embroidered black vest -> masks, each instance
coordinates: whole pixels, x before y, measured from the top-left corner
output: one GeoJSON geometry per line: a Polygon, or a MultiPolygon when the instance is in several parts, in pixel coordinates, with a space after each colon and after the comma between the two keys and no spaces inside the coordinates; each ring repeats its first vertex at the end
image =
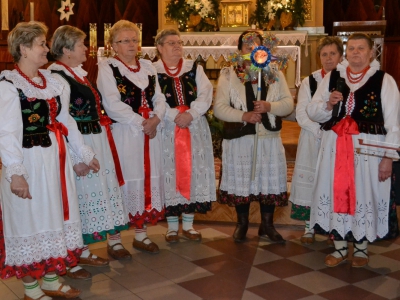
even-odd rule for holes
{"type": "MultiPolygon", "coordinates": [[[[102,132],[101,126],[99,122],[99,117],[95,97],[89,87],[76,81],[75,79],[67,75],[64,71],[60,71],[52,70],[53,73],[57,73],[61,76],[69,83],[71,92],[70,94],[69,113],[74,119],[77,123],[78,128],[81,134],[98,134],[102,132]]],[[[101,98],[100,92],[98,92],[100,96],[101,98]]]]}
{"type": "MultiPolygon", "coordinates": [[[[46,147],[50,147],[52,144],[49,134],[49,131],[46,126],[50,124],[49,118],[50,116],[50,111],[49,106],[46,100],[34,98],[30,98],[28,99],[21,89],[17,89],[20,100],[22,120],[23,124],[23,133],[22,148],[31,148],[35,146],[46,147]]],[[[61,104],[59,96],[55,97],[58,105],[57,114],[58,115],[61,109],[61,104]]],[[[13,83],[12,81],[7,80],[3,78],[3,80],[13,83]]]]}
{"type": "MultiPolygon", "coordinates": [[[[359,131],[363,133],[385,135],[386,131],[384,127],[384,122],[381,99],[381,89],[385,72],[378,70],[374,75],[369,78],[365,84],[354,93],[355,106],[351,114],[351,116],[357,123],[359,131]]],[[[343,118],[345,117],[346,109],[345,109],[350,90],[346,83],[343,93],[343,102],[340,109],[338,117],[333,117],[328,121],[321,125],[321,130],[329,130],[343,118]]],[[[341,76],[338,70],[333,70],[330,77],[329,90],[333,90],[336,86],[337,79],[341,76]]]]}
{"type": "MultiPolygon", "coordinates": [[[[127,78],[124,76],[122,76],[118,68],[113,66],[112,64],[109,64],[113,72],[114,77],[117,82],[117,87],[120,93],[121,97],[121,101],[125,103],[131,107],[133,111],[137,113],[141,105],[142,90],[127,78]]],[[[156,79],[155,75],[149,76],[148,77],[149,84],[144,90],[147,101],[150,108],[153,109],[153,105],[152,101],[151,101],[155,93],[156,83],[156,79]]]]}
{"type": "MultiPolygon", "coordinates": [[[[248,123],[244,126],[242,122],[224,122],[222,134],[223,139],[232,139],[239,138],[246,135],[253,135],[256,133],[255,128],[255,124],[248,123]]],[[[256,97],[254,93],[252,85],[250,81],[245,82],[246,103],[248,111],[254,111],[254,105],[253,101],[256,101],[256,97]]],[[[282,126],[282,120],[279,116],[275,116],[275,129],[271,125],[266,112],[262,114],[262,123],[267,130],[272,131],[277,131],[281,130],[282,126]]],[[[261,99],[266,99],[268,91],[268,87],[266,85],[264,80],[261,80],[261,99]]]]}
{"type": "Polygon", "coordinates": [[[315,93],[317,89],[317,82],[312,73],[310,76],[309,74],[309,80],[310,92],[312,98],[315,93]]]}
{"type": "MultiPolygon", "coordinates": [[[[184,104],[190,107],[190,103],[196,100],[197,96],[197,85],[195,79],[197,70],[197,66],[194,62],[192,69],[178,77],[179,81],[181,85],[182,89],[184,104]]],[[[175,86],[174,78],[169,76],[165,73],[158,73],[158,79],[162,93],[166,96],[166,101],[171,108],[174,108],[180,105],[178,95],[175,86]]]]}

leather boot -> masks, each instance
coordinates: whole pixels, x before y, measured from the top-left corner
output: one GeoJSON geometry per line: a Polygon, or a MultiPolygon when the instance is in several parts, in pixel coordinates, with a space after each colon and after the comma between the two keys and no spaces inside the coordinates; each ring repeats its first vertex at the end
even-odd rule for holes
{"type": "Polygon", "coordinates": [[[273,213],[261,213],[261,223],[259,228],[258,235],[261,237],[269,237],[270,240],[275,242],[284,243],[285,241],[282,236],[278,233],[274,227],[273,222],[273,213]]]}
{"type": "Polygon", "coordinates": [[[248,230],[249,218],[249,214],[248,212],[246,213],[237,213],[237,225],[233,234],[234,241],[237,243],[242,243],[244,242],[246,238],[246,234],[248,230]]]}

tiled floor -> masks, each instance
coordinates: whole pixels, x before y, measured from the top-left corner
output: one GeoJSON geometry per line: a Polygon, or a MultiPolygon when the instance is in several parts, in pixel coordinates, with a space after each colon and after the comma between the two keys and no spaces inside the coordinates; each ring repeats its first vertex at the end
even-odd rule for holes
{"type": "MultiPolygon", "coordinates": [[[[305,299],[309,300],[330,299],[400,299],[400,237],[395,240],[376,242],[370,246],[370,262],[367,268],[353,269],[348,261],[334,268],[326,268],[323,262],[325,255],[331,252],[333,248],[327,247],[325,236],[317,236],[317,240],[312,246],[302,246],[299,241],[302,231],[299,227],[278,226],[279,231],[287,240],[286,244],[273,244],[257,237],[257,226],[251,226],[248,233],[248,242],[241,244],[235,244],[231,237],[235,225],[197,223],[195,227],[201,231],[203,236],[202,242],[192,242],[181,238],[179,243],[170,245],[163,240],[167,224],[162,222],[155,226],[148,228],[150,238],[158,244],[161,249],[160,254],[154,255],[139,252],[130,247],[134,231],[123,232],[123,244],[133,253],[133,260],[126,262],[111,261],[110,266],[103,268],[87,268],[94,275],[92,280],[80,281],[63,278],[67,283],[83,290],[80,299],[104,300],[171,299],[187,300],[192,299],[249,299],[253,300],[264,299],[305,299]]],[[[23,298],[22,283],[14,279],[0,281],[0,300],[12,300],[23,298]]],[[[96,255],[107,257],[105,243],[100,243],[91,248],[96,255]]]]}

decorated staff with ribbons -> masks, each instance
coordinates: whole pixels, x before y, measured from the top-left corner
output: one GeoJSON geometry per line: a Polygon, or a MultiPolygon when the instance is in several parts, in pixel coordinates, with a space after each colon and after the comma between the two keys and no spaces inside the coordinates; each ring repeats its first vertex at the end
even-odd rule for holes
{"type": "Polygon", "coordinates": [[[163,142],[164,183],[166,209],[165,213],[168,223],[168,228],[165,238],[167,242],[178,242],[179,216],[182,215],[182,235],[189,240],[201,240],[201,233],[193,229],[194,212],[205,213],[211,210],[211,202],[216,200],[216,194],[213,149],[209,125],[204,115],[212,103],[213,88],[202,67],[191,60],[183,59],[182,41],[179,32],[173,29],[166,29],[157,34],[155,42],[160,59],[153,64],[157,70],[160,86],[166,98],[167,104],[165,123],[162,136],[163,142]]]}
{"type": "Polygon", "coordinates": [[[22,279],[25,289],[24,300],[49,300],[53,297],[76,298],[81,292],[59,282],[57,274],[64,275],[67,267],[76,267],[83,244],[76,188],[70,155],[66,147],[66,137],[68,133],[78,138],[69,141],[76,155],[95,172],[99,171],[99,163],[94,157],[94,153],[84,144],[75,122],[68,112],[68,106],[61,105],[60,97],[64,86],[47,70],[38,69],[48,62],[46,55],[49,51],[46,45],[47,27],[41,23],[32,21],[18,23],[8,36],[9,51],[15,62],[15,69],[11,71],[3,71],[0,76],[0,149],[3,165],[1,184],[0,247],[0,273],[2,280],[14,276],[22,279]],[[43,282],[40,288],[37,280],[43,277],[43,282]]]}
{"type": "Polygon", "coordinates": [[[326,37],[321,39],[317,48],[317,54],[321,60],[322,69],[317,70],[303,80],[299,89],[296,111],[296,119],[301,128],[297,150],[296,159],[292,180],[290,196],[289,200],[292,202],[291,218],[298,220],[305,221],[305,231],[300,240],[302,244],[312,244],[315,239],[314,229],[309,227],[310,214],[310,210],[312,199],[313,184],[315,179],[316,166],[317,162],[322,132],[320,129],[320,124],[311,120],[306,111],[306,107],[310,102],[318,87],[325,75],[335,68],[338,63],[342,60],[343,52],[343,45],[341,39],[337,37],[326,37]]]}
{"type": "Polygon", "coordinates": [[[288,88],[284,75],[279,70],[285,66],[287,58],[269,57],[277,43],[277,39],[270,34],[264,38],[256,32],[246,31],[239,36],[238,47],[239,52],[231,57],[232,66],[221,69],[214,107],[214,115],[224,122],[222,149],[222,171],[218,202],[235,207],[237,214],[237,226],[233,235],[235,242],[245,242],[248,227],[250,202],[255,201],[260,202],[261,222],[258,233],[260,237],[266,237],[275,242],[284,242],[283,237],[274,229],[273,220],[275,206],[285,206],[288,202],[287,196],[286,165],[285,153],[280,136],[282,121],[280,116],[285,116],[291,113],[293,109],[293,99],[288,88]],[[257,49],[252,55],[254,62],[260,58],[262,63],[271,59],[269,64],[265,66],[253,66],[250,55],[256,47],[262,45],[266,46],[270,51],[262,51],[257,54],[257,49]],[[260,83],[261,87],[260,101],[256,101],[256,92],[259,79],[259,67],[262,68],[260,83]],[[251,177],[253,158],[255,160],[254,181],[251,177]],[[256,152],[254,150],[255,140],[254,135],[258,136],[256,152]],[[256,132],[256,123],[259,123],[259,128],[256,132]]]}
{"type": "MultiPolygon", "coordinates": [[[[102,101],[100,93],[86,77],[87,73],[82,67],[82,63],[86,61],[86,53],[87,47],[83,44],[87,34],[75,27],[67,25],[58,28],[53,34],[51,51],[56,60],[49,68],[58,79],[63,83],[64,87],[61,97],[63,105],[69,108],[69,113],[75,120],[86,144],[94,150],[103,169],[95,176],[89,171],[88,167],[71,152],[74,164],[75,176],[81,217],[83,238],[85,245],[80,260],[80,264],[99,267],[108,265],[110,260],[99,257],[90,253],[88,246],[90,244],[107,240],[107,234],[109,235],[107,251],[113,259],[131,259],[131,254],[121,244],[120,230],[128,229],[128,219],[125,211],[120,187],[124,182],[120,162],[110,126],[111,122],[110,118],[102,114],[102,101]]],[[[77,267],[68,271],[68,276],[78,279],[86,279],[91,277],[90,273],[79,267],[77,267]]],[[[68,140],[77,138],[70,134],[68,140]]]]}
{"type": "Polygon", "coordinates": [[[159,219],[164,219],[164,185],[162,160],[161,131],[166,107],[165,98],[160,89],[155,68],[149,60],[136,58],[140,33],[138,27],[130,21],[122,20],[114,24],[110,31],[110,43],[115,51],[115,55],[99,63],[99,70],[97,84],[103,99],[103,103],[106,113],[114,122],[112,132],[120,160],[125,183],[122,187],[124,204],[130,219],[130,223],[135,227],[135,237],[133,243],[134,248],[150,253],[159,253],[159,247],[147,237],[146,223],[156,224],[159,219]]]}
{"type": "Polygon", "coordinates": [[[346,50],[346,60],[336,66],[338,67],[325,76],[307,109],[310,119],[322,123],[321,128],[323,130],[320,153],[318,158],[311,212],[310,227],[317,225],[330,232],[335,245],[335,251],[325,258],[325,265],[333,267],[348,259],[348,241],[354,241],[353,259],[351,263],[353,267],[362,267],[367,265],[369,260],[367,250],[368,242],[372,242],[388,233],[388,218],[391,181],[392,159],[398,159],[397,153],[393,150],[360,145],[358,140],[362,139],[377,142],[384,142],[396,145],[400,145],[399,108],[400,97],[398,88],[393,78],[379,69],[379,63],[373,59],[373,42],[367,34],[355,33],[348,38],[346,50]],[[337,88],[339,81],[344,81],[340,93],[337,88]]]}

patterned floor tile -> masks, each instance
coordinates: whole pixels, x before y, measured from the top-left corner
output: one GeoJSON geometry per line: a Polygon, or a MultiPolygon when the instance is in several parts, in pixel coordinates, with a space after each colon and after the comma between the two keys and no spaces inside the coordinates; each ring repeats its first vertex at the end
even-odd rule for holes
{"type": "Polygon", "coordinates": [[[296,243],[290,242],[292,241],[287,241],[286,243],[282,244],[279,243],[267,245],[268,246],[262,246],[261,248],[265,250],[267,250],[271,252],[286,258],[288,257],[302,254],[311,252],[313,251],[296,243]]]}
{"type": "Polygon", "coordinates": [[[353,284],[367,279],[374,278],[380,276],[380,274],[372,271],[365,268],[355,268],[351,267],[350,261],[346,263],[343,263],[335,267],[327,267],[323,269],[319,270],[320,272],[335,278],[343,281],[347,283],[353,284]]]}
{"type": "Polygon", "coordinates": [[[312,295],[310,292],[297,286],[290,283],[282,280],[276,281],[246,289],[249,291],[265,299],[293,300],[306,297],[312,295]]]}
{"type": "Polygon", "coordinates": [[[222,255],[193,261],[193,263],[205,269],[214,274],[218,274],[222,272],[231,271],[238,269],[247,268],[245,267],[250,268],[250,265],[243,262],[225,254],[222,255]]]}
{"type": "Polygon", "coordinates": [[[342,287],[347,285],[347,283],[341,280],[332,277],[323,273],[316,271],[299,275],[287,278],[284,280],[310,292],[314,294],[318,294],[324,292],[337,288],[342,287]]]}
{"type": "Polygon", "coordinates": [[[279,280],[279,278],[272,275],[257,268],[253,267],[252,267],[249,274],[247,279],[246,288],[248,288],[259,285],[267,283],[274,281],[279,280]]]}
{"type": "Polygon", "coordinates": [[[159,268],[155,265],[153,270],[168,279],[176,283],[184,282],[187,281],[200,278],[209,276],[213,276],[214,274],[190,262],[186,261],[175,265],[171,265],[164,267],[159,268]]]}
{"type": "Polygon", "coordinates": [[[278,260],[262,264],[260,264],[256,266],[255,267],[265,272],[267,272],[277,277],[282,279],[290,277],[301,274],[307,273],[313,271],[312,269],[292,261],[287,259],[280,259],[282,260],[278,260]]]}
{"type": "Polygon", "coordinates": [[[370,279],[360,282],[353,284],[356,286],[372,293],[377,294],[388,299],[392,299],[400,296],[400,282],[393,278],[383,275],[378,277],[370,279]]]}
{"type": "Polygon", "coordinates": [[[325,264],[324,263],[324,259],[326,255],[317,251],[313,252],[311,252],[304,254],[294,256],[287,258],[290,260],[310,268],[314,270],[318,270],[321,269],[326,268],[325,264]]]}
{"type": "Polygon", "coordinates": [[[318,294],[328,300],[352,300],[356,299],[371,300],[380,300],[387,299],[387,298],[379,296],[379,295],[373,293],[369,293],[369,292],[363,289],[357,287],[353,285],[350,285],[343,287],[325,292],[325,293],[318,294]]]}
{"type": "Polygon", "coordinates": [[[178,285],[171,285],[164,287],[155,289],[148,291],[137,293],[138,297],[138,299],[149,300],[169,300],[174,299],[197,300],[201,300],[201,298],[178,285]]]}

